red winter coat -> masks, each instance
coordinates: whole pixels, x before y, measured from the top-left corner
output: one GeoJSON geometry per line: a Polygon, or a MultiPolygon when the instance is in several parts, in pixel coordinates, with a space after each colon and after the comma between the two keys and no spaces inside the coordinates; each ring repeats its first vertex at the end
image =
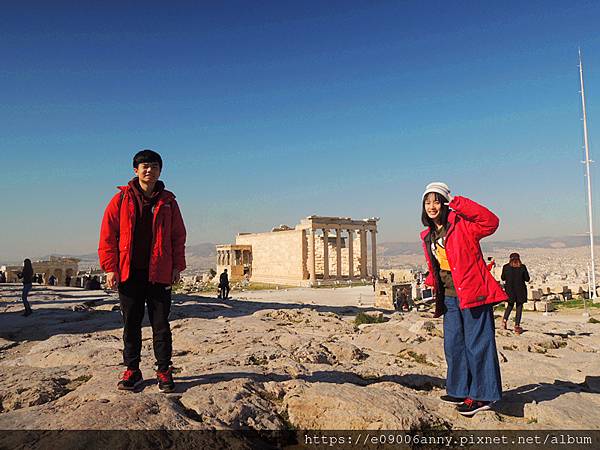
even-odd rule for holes
{"type": "MultiPolygon", "coordinates": [[[[495,304],[506,300],[507,296],[487,268],[479,243],[481,239],[494,233],[499,225],[499,219],[490,210],[465,197],[455,196],[448,206],[453,210],[449,212],[445,246],[446,253],[451,269],[452,278],[455,286],[461,309],[471,308],[486,304],[495,304]]],[[[430,228],[420,233],[429,269],[429,274],[424,283],[435,288],[436,293],[440,292],[438,284],[439,280],[432,259],[432,254],[428,247],[430,228]]],[[[443,297],[436,294],[436,317],[443,315],[443,297]]]]}
{"type": "MultiPolygon", "coordinates": [[[[163,189],[154,208],[153,225],[153,241],[149,265],[149,281],[154,283],[171,284],[173,269],[182,271],[186,268],[185,255],[185,248],[186,232],[181,213],[173,193],[163,189]]],[[[119,282],[125,282],[129,278],[132,253],[132,247],[136,216],[136,207],[134,195],[130,186],[119,186],[120,192],[113,197],[106,208],[102,222],[98,252],[101,268],[106,272],[115,272],[120,275],[119,282]]]]}

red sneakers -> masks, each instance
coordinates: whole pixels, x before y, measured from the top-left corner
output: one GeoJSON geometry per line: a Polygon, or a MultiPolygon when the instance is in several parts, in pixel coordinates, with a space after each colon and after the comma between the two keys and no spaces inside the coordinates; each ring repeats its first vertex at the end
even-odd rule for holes
{"type": "Polygon", "coordinates": [[[139,386],[140,386],[143,381],[142,372],[138,369],[130,369],[128,368],[123,374],[121,379],[118,383],[117,388],[120,390],[135,390],[139,386]]]}
{"type": "Polygon", "coordinates": [[[467,416],[471,416],[481,411],[487,410],[491,408],[491,402],[487,401],[480,401],[474,400],[470,398],[466,398],[463,404],[458,407],[457,410],[460,414],[467,416]]]}
{"type": "Polygon", "coordinates": [[[175,391],[175,386],[172,375],[172,367],[170,367],[165,371],[157,371],[156,374],[158,385],[159,391],[167,393],[175,391]]]}

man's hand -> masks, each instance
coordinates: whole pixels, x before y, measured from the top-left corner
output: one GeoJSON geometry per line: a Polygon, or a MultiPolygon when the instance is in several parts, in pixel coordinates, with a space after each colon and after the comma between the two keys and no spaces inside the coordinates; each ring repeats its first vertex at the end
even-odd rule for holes
{"type": "Polygon", "coordinates": [[[172,284],[176,284],[179,282],[180,278],[180,271],[176,269],[174,269],[172,275],[172,284]]]}
{"type": "Polygon", "coordinates": [[[105,275],[107,275],[106,279],[106,283],[108,288],[113,290],[117,288],[119,281],[119,274],[116,272],[109,272],[105,275]]]}

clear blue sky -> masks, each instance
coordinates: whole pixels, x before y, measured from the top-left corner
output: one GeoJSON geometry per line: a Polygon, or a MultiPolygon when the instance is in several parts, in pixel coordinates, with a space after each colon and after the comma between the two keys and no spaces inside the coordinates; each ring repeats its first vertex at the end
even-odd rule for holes
{"type": "MultiPolygon", "coordinates": [[[[379,241],[414,241],[420,228],[421,190],[429,181],[446,181],[454,191],[486,204],[502,218],[496,239],[576,234],[586,230],[577,47],[583,50],[592,155],[600,160],[593,141],[600,133],[595,118],[600,116],[600,3],[591,1],[437,2],[335,1],[321,2],[55,2],[3,4],[0,20],[0,125],[0,175],[3,187],[0,226],[0,261],[50,253],[85,253],[95,251],[101,215],[116,186],[132,177],[131,157],[137,150],[148,147],[161,153],[165,162],[162,178],[179,200],[188,230],[188,244],[232,241],[238,231],[266,231],[282,223],[293,225],[310,214],[362,217],[381,216],[379,241]]],[[[594,168],[596,199],[600,198],[600,173],[594,168]]]]}

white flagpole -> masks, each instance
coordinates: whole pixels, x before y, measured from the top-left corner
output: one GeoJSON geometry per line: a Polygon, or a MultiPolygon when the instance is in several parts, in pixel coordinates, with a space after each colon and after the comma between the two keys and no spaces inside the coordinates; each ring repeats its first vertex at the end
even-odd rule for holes
{"type": "Polygon", "coordinates": [[[585,151],[585,157],[587,185],[588,207],[589,236],[590,238],[590,253],[591,265],[590,269],[591,291],[591,300],[595,301],[596,297],[596,279],[594,251],[593,215],[592,214],[592,196],[590,170],[590,165],[591,161],[589,155],[586,107],[584,90],[583,71],[581,54],[581,50],[579,48],[579,67],[581,90],[581,95],[583,115],[584,141],[585,151]]]}

